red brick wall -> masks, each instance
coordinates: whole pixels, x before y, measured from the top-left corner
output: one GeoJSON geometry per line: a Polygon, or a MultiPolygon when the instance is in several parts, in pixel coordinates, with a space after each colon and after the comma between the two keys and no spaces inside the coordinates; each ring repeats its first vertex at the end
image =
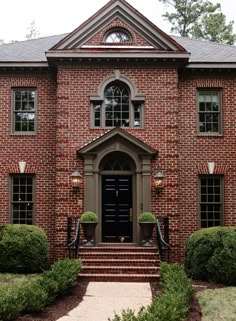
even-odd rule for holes
{"type": "MultiPolygon", "coordinates": [[[[185,73],[179,79],[175,68],[170,65],[157,66],[143,65],[135,66],[122,64],[108,67],[104,65],[94,66],[58,66],[57,84],[49,75],[1,76],[0,81],[0,103],[2,112],[0,116],[0,143],[1,151],[0,174],[0,189],[1,193],[0,208],[0,223],[9,223],[9,174],[16,171],[18,162],[23,159],[28,164],[26,171],[36,173],[36,224],[42,227],[47,233],[49,238],[52,259],[56,248],[58,258],[67,255],[66,246],[66,228],[68,216],[79,216],[83,211],[83,185],[78,196],[73,193],[70,182],[70,176],[78,162],[79,170],[83,176],[83,161],[77,159],[76,150],[94,138],[104,133],[105,129],[90,129],[90,95],[97,93],[100,83],[107,77],[113,75],[115,70],[119,69],[121,74],[135,83],[138,93],[145,95],[145,116],[143,129],[126,129],[131,133],[159,151],[159,163],[165,171],[164,192],[158,196],[152,184],[152,212],[159,216],[170,216],[170,239],[173,260],[182,260],[184,252],[184,241],[198,226],[198,174],[207,172],[207,162],[212,161],[216,163],[216,172],[224,175],[225,179],[224,193],[225,225],[236,225],[235,212],[235,116],[234,108],[236,101],[234,92],[235,84],[234,75],[221,73],[210,76],[204,73],[185,73]],[[223,98],[223,137],[203,137],[197,135],[196,89],[202,87],[222,88],[223,98]],[[11,87],[36,87],[38,92],[37,124],[37,135],[11,135],[11,87]]],[[[157,172],[158,160],[154,159],[152,166],[152,176],[157,172]]]]}
{"type": "Polygon", "coordinates": [[[234,74],[221,72],[207,73],[194,71],[194,73],[186,73],[179,83],[179,137],[180,141],[179,148],[180,159],[179,166],[179,194],[180,204],[179,208],[180,226],[180,235],[181,257],[183,256],[184,241],[191,233],[199,227],[198,218],[198,178],[199,174],[208,174],[207,162],[215,161],[215,169],[214,173],[224,175],[224,225],[236,225],[235,206],[235,181],[236,175],[235,168],[235,124],[236,118],[234,109],[236,102],[235,87],[236,83],[234,74]],[[197,132],[197,88],[217,88],[222,90],[223,122],[223,136],[200,136],[197,132]]]}
{"type": "Polygon", "coordinates": [[[18,161],[25,161],[27,164],[25,172],[35,174],[36,178],[35,209],[35,224],[44,229],[47,234],[50,244],[50,257],[54,258],[55,222],[55,163],[56,113],[56,84],[49,74],[40,74],[36,76],[24,74],[25,75],[10,75],[0,76],[0,106],[1,110],[0,117],[0,149],[1,153],[0,160],[0,224],[10,223],[9,192],[10,188],[9,179],[9,175],[13,173],[19,173],[18,161]],[[11,89],[14,87],[32,87],[37,88],[38,97],[37,110],[37,135],[17,135],[11,134],[11,89]]]}
{"type": "MultiPolygon", "coordinates": [[[[107,77],[113,75],[115,70],[119,69],[121,73],[135,83],[138,93],[145,95],[145,124],[144,129],[128,129],[128,131],[159,151],[160,166],[166,170],[166,190],[158,197],[152,185],[152,209],[155,214],[164,216],[171,215],[171,242],[173,246],[178,247],[179,234],[178,203],[178,134],[178,78],[175,69],[162,67],[157,69],[144,67],[134,68],[122,66],[122,68],[113,67],[95,68],[85,66],[81,68],[60,67],[58,71],[58,103],[57,126],[57,151],[56,155],[57,163],[57,204],[56,209],[57,217],[56,232],[57,238],[56,242],[60,257],[63,253],[66,236],[65,224],[67,216],[79,216],[83,211],[83,190],[81,189],[79,197],[74,195],[70,186],[69,177],[74,168],[77,157],[76,150],[104,132],[104,129],[90,129],[90,95],[97,93],[100,83],[107,77]]],[[[153,176],[157,170],[157,160],[153,160],[153,176]]],[[[83,162],[79,159],[79,171],[83,174],[83,162]]]]}

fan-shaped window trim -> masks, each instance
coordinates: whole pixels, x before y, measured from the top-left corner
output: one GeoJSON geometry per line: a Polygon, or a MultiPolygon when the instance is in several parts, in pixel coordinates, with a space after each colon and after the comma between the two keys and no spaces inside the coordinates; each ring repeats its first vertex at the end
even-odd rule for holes
{"type": "Polygon", "coordinates": [[[133,172],[135,169],[135,165],[133,159],[127,154],[123,152],[119,151],[115,152],[112,152],[104,156],[100,163],[100,171],[107,172],[133,172]]]}
{"type": "Polygon", "coordinates": [[[110,29],[105,35],[104,40],[105,43],[114,44],[124,44],[132,42],[132,37],[130,33],[126,30],[121,28],[112,28],[114,29],[110,29]]]}

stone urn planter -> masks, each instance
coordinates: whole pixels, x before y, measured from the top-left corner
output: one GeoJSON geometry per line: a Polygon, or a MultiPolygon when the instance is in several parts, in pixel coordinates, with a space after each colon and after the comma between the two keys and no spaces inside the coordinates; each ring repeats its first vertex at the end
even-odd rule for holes
{"type": "Polygon", "coordinates": [[[152,246],[152,238],[154,226],[156,225],[156,219],[154,215],[152,213],[148,212],[145,212],[140,214],[138,219],[139,225],[141,229],[141,245],[144,246],[152,246]]]}
{"type": "Polygon", "coordinates": [[[94,246],[95,244],[94,238],[95,234],[96,227],[98,223],[98,219],[96,214],[92,212],[86,212],[82,214],[80,221],[83,231],[84,236],[83,245],[86,246],[94,246]]]}

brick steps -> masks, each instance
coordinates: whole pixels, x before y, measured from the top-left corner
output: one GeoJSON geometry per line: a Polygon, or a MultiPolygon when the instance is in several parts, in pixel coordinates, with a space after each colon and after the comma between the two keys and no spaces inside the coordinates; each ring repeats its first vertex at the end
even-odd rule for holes
{"type": "Polygon", "coordinates": [[[140,282],[155,281],[159,279],[160,275],[159,272],[160,262],[156,247],[138,247],[134,245],[107,244],[89,248],[87,247],[81,247],[79,250],[79,255],[83,263],[81,272],[79,276],[82,279],[90,281],[127,281],[140,282]]]}
{"type": "MultiPolygon", "coordinates": [[[[157,260],[153,259],[106,259],[106,264],[111,265],[121,266],[128,265],[134,265],[138,267],[153,266],[158,266],[158,268],[160,264],[160,260],[156,259],[157,260]]],[[[87,266],[93,265],[94,266],[100,266],[101,264],[101,259],[97,259],[95,258],[93,259],[86,259],[86,261],[85,261],[87,266]]]]}
{"type": "Polygon", "coordinates": [[[121,273],[123,274],[107,273],[98,273],[94,274],[81,272],[79,276],[80,280],[103,282],[111,281],[122,282],[145,282],[158,281],[160,277],[160,274],[145,274],[139,275],[141,274],[129,274],[121,273]]]}

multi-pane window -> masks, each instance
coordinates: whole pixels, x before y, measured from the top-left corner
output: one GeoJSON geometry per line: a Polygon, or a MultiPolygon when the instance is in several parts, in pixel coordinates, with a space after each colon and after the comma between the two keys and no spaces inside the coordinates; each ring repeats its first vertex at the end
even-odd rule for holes
{"type": "Polygon", "coordinates": [[[200,179],[200,224],[202,228],[216,226],[222,225],[223,206],[222,197],[223,192],[222,183],[223,178],[220,176],[201,176],[200,179]]]}
{"type": "Polygon", "coordinates": [[[105,42],[108,43],[123,43],[130,42],[131,40],[131,38],[127,31],[121,30],[112,30],[106,37],[105,42]]]}
{"type": "Polygon", "coordinates": [[[138,102],[132,103],[130,97],[130,91],[127,85],[121,82],[113,82],[107,86],[104,93],[104,102],[95,102],[92,104],[93,114],[93,127],[142,127],[142,108],[143,102],[138,102]]]}
{"type": "Polygon", "coordinates": [[[22,174],[20,175],[12,176],[11,193],[11,220],[13,224],[33,224],[34,199],[34,179],[33,175],[26,175],[22,174]]]}
{"type": "Polygon", "coordinates": [[[36,91],[33,89],[14,89],[13,92],[13,132],[25,133],[26,132],[34,132],[35,130],[35,120],[36,98],[36,91]]]}
{"type": "Polygon", "coordinates": [[[219,90],[199,90],[198,93],[198,116],[199,118],[198,123],[199,129],[198,127],[199,133],[213,133],[220,134],[221,132],[221,116],[222,112],[221,107],[221,94],[219,90]]]}

